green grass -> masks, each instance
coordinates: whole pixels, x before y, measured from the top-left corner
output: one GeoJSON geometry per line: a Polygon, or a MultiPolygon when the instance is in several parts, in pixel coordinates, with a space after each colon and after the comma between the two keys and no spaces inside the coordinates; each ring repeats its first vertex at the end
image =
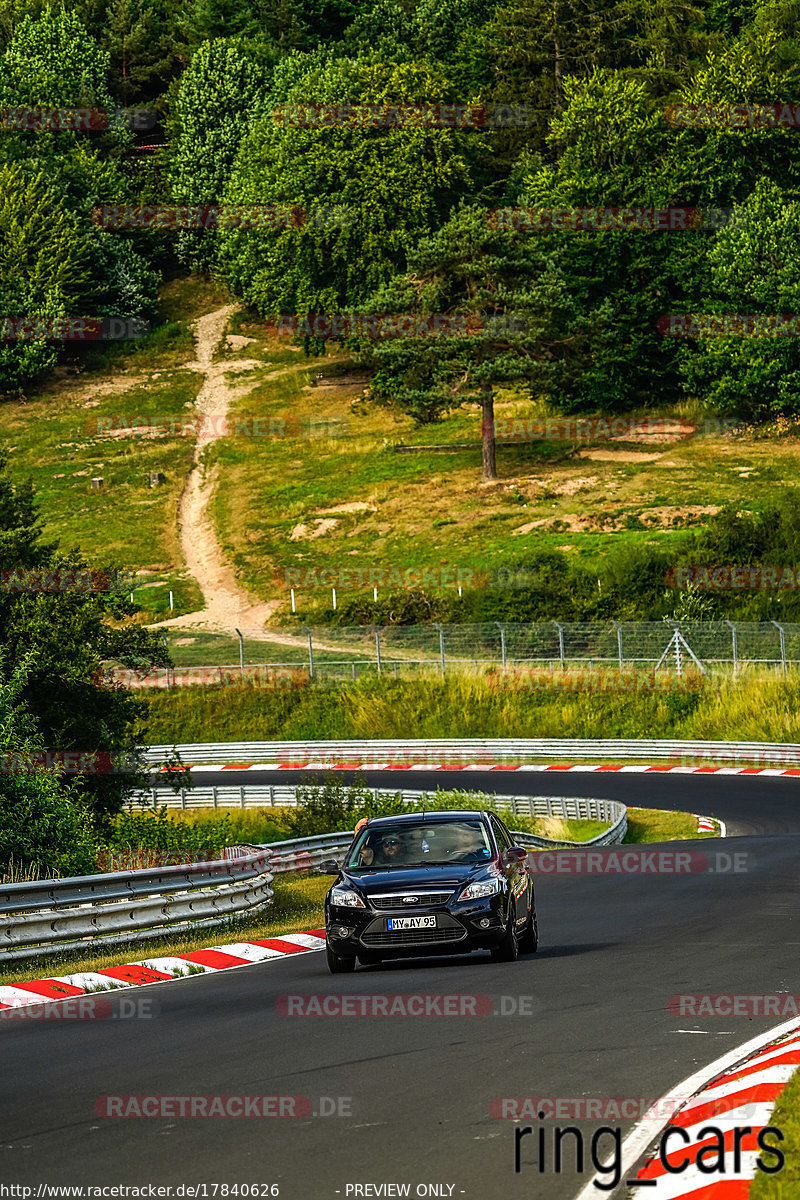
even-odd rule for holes
{"type": "MultiPolygon", "coordinates": [[[[769,1143],[779,1145],[785,1156],[783,1168],[778,1174],[768,1176],[758,1171],[748,1194],[749,1200],[796,1200],[800,1193],[800,1072],[796,1072],[780,1096],[769,1121],[770,1125],[779,1128],[784,1136],[783,1142],[777,1143],[774,1136],[770,1136],[769,1143]]],[[[763,1155],[763,1161],[770,1166],[776,1165],[774,1157],[763,1155]]]]}
{"type": "Polygon", "coordinates": [[[764,679],[754,675],[709,685],[701,691],[675,694],[498,692],[477,677],[467,675],[439,678],[366,680],[337,689],[313,686],[288,690],[236,686],[187,688],[168,691],[147,691],[148,719],[141,739],[152,744],[183,742],[328,739],[571,737],[710,739],[780,743],[800,741],[800,678],[764,679]]]}
{"type": "Polygon", "coordinates": [[[665,810],[653,810],[635,807],[628,807],[628,830],[623,844],[637,844],[677,840],[693,840],[716,837],[715,833],[697,833],[697,821],[692,814],[665,810]]]}
{"type": "MultiPolygon", "coordinates": [[[[766,443],[757,439],[703,436],[672,444],[645,444],[540,442],[498,445],[498,482],[487,487],[480,486],[480,449],[456,447],[452,453],[395,454],[394,446],[475,442],[479,437],[478,410],[461,410],[432,427],[416,429],[409,418],[369,408],[357,400],[364,385],[320,389],[313,378],[318,370],[328,375],[347,364],[324,358],[284,379],[263,382],[237,402],[240,415],[327,417],[347,423],[346,435],[336,438],[229,438],[218,442],[213,452],[226,484],[215,494],[215,520],[226,550],[248,588],[265,599],[284,598],[281,617],[290,617],[284,571],[349,567],[437,567],[445,565],[492,571],[529,548],[567,548],[588,566],[596,565],[613,549],[646,541],[663,545],[708,518],[700,509],[740,500],[746,474],[748,505],[756,508],[770,498],[775,485],[794,480],[797,444],[790,439],[766,443]],[[323,509],[355,503],[369,506],[359,512],[324,514],[323,509]],[[334,521],[320,536],[308,537],[326,516],[334,521]],[[607,460],[587,456],[607,453],[607,460]]],[[[299,617],[310,622],[328,619],[329,592],[308,587],[297,591],[299,617]]],[[[538,405],[502,391],[496,406],[497,420],[546,416],[538,405]]],[[[272,362],[280,344],[258,342],[272,362]]]]}
{"type": "Polygon", "coordinates": [[[112,559],[124,568],[162,570],[179,565],[175,511],[192,456],[192,441],[186,438],[145,439],[139,436],[111,437],[98,432],[106,421],[116,426],[135,417],[182,418],[197,393],[197,377],[192,373],[172,368],[151,373],[148,377],[116,394],[104,394],[99,386],[104,380],[85,374],[31,400],[27,405],[7,404],[0,409],[0,437],[11,451],[9,470],[13,480],[32,479],[39,497],[46,538],[55,534],[65,547],[76,546],[98,563],[112,559]],[[166,484],[151,488],[149,474],[157,472],[166,476],[166,484]],[[104,478],[104,488],[94,492],[89,483],[95,475],[104,478]]]}

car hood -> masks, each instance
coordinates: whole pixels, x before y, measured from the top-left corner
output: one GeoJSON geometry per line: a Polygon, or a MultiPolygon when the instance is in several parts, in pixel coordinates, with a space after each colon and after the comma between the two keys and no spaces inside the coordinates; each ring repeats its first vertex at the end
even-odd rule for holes
{"type": "Polygon", "coordinates": [[[366,893],[392,891],[405,891],[417,887],[443,889],[454,888],[470,879],[487,874],[490,866],[488,862],[473,864],[447,864],[443,866],[432,866],[382,869],[372,870],[368,868],[349,870],[341,873],[345,879],[366,893]]]}

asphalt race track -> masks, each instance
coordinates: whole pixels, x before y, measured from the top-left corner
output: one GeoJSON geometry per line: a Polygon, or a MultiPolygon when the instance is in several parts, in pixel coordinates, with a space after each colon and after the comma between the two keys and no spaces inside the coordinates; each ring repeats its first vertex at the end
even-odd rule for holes
{"type": "MultiPolygon", "coordinates": [[[[697,1069],[779,1022],[781,1017],[709,1018],[670,1015],[668,999],[676,993],[746,994],[793,992],[800,932],[800,793],[796,778],[560,773],[471,774],[468,786],[489,791],[614,797],[631,805],[684,809],[725,819],[729,840],[679,844],[678,849],[702,851],[717,869],[686,874],[536,874],[541,951],[514,964],[493,964],[486,954],[448,960],[419,960],[331,977],[322,954],[312,953],[137,990],[158,1008],[150,1019],[0,1021],[0,1182],[8,1184],[165,1185],[225,1184],[277,1184],[283,1200],[403,1194],[352,1190],[352,1185],[409,1184],[409,1196],[572,1198],[592,1173],[588,1142],[597,1121],[545,1121],[547,1157],[539,1173],[535,1134],[522,1141],[521,1172],[514,1173],[514,1122],[491,1116],[491,1102],[503,1097],[654,1099],[697,1069]],[[98,1117],[94,1105],[102,1096],[213,1096],[308,1096],[314,1113],[338,1108],[343,1114],[272,1118],[98,1117]],[[278,998],[289,995],[409,995],[492,996],[495,1008],[511,1015],[395,1017],[285,1017],[278,998]],[[578,1174],[570,1142],[560,1174],[553,1172],[551,1128],[575,1124],[587,1133],[585,1172],[578,1174]],[[731,855],[744,855],[735,873],[731,855]]],[[[202,784],[287,782],[287,771],[204,774],[202,784]]],[[[465,787],[462,772],[413,772],[414,788],[465,787]]],[[[377,787],[410,786],[408,772],[366,774],[377,787]]],[[[613,1123],[627,1133],[632,1120],[613,1123]]]]}

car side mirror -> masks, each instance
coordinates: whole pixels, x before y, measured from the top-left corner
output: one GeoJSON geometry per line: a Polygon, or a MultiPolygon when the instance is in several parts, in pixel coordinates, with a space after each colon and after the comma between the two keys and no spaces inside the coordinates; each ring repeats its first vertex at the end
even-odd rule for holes
{"type": "Polygon", "coordinates": [[[518,847],[513,847],[506,850],[504,857],[508,864],[519,863],[527,859],[527,852],[525,849],[518,847]]]}
{"type": "Polygon", "coordinates": [[[340,863],[335,859],[332,858],[323,860],[318,865],[317,870],[319,874],[334,875],[338,875],[340,871],[340,863]]]}

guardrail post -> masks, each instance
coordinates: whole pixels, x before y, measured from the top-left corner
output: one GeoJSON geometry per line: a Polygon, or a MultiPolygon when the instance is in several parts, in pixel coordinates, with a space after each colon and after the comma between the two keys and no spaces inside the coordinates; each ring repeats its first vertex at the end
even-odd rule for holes
{"type": "MultiPolygon", "coordinates": [[[[164,648],[168,653],[168,644],[167,637],[166,633],[162,631],[160,635],[161,639],[164,648]]],[[[166,685],[169,690],[170,687],[170,679],[169,664],[166,667],[166,685]]]]}
{"type": "Polygon", "coordinates": [[[314,677],[314,663],[312,637],[312,632],[306,625],[302,625],[303,632],[306,632],[308,640],[309,668],[309,676],[312,680],[314,677]]]}
{"type": "Polygon", "coordinates": [[[245,786],[240,786],[240,807],[245,809],[246,805],[245,801],[246,799],[245,790],[245,786]]]}
{"type": "Polygon", "coordinates": [[[728,625],[732,632],[732,648],[733,656],[734,678],[737,678],[738,674],[738,632],[735,625],[731,621],[726,619],[725,622],[728,625]]]}
{"type": "Polygon", "coordinates": [[[443,677],[445,673],[445,659],[444,636],[444,631],[442,625],[434,622],[433,624],[439,633],[440,653],[440,669],[443,677]]]}
{"type": "Polygon", "coordinates": [[[499,622],[495,622],[495,624],[500,631],[501,647],[502,668],[505,672],[507,659],[506,656],[506,642],[505,629],[504,625],[499,622]]]}
{"type": "Polygon", "coordinates": [[[186,807],[186,789],[181,787],[181,807],[184,811],[186,807]]]}
{"type": "Polygon", "coordinates": [[[216,809],[218,806],[218,800],[217,787],[213,785],[212,790],[213,807],[216,809]]]}
{"type": "Polygon", "coordinates": [[[239,641],[240,663],[240,672],[243,679],[244,676],[244,657],[243,636],[240,630],[236,627],[235,631],[238,636],[239,641]]]}
{"type": "Polygon", "coordinates": [[[562,670],[565,669],[565,654],[564,633],[563,628],[557,621],[553,620],[552,622],[556,627],[558,631],[559,641],[559,653],[562,670]]]}
{"type": "Polygon", "coordinates": [[[773,620],[771,623],[778,629],[780,638],[780,645],[782,668],[783,674],[785,675],[787,671],[787,667],[785,643],[785,633],[783,627],[777,622],[773,620]]]}
{"type": "Polygon", "coordinates": [[[377,672],[380,674],[382,670],[382,665],[380,643],[380,629],[373,624],[372,629],[375,635],[376,660],[377,668],[377,672]]]}
{"type": "Polygon", "coordinates": [[[616,628],[617,634],[618,653],[619,671],[622,672],[624,664],[622,638],[622,632],[620,624],[616,620],[612,620],[611,624],[616,628]]]}

